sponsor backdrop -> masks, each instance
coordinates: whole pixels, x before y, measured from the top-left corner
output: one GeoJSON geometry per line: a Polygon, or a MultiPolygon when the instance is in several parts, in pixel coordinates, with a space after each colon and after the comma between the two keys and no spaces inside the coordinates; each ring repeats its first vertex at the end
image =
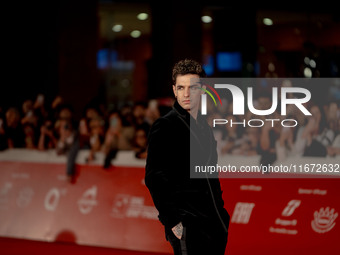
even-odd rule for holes
{"type": "MultiPolygon", "coordinates": [[[[108,247],[147,252],[158,252],[171,253],[171,247],[165,239],[163,229],[157,218],[157,213],[144,182],[144,171],[143,164],[129,166],[117,165],[106,171],[99,165],[77,164],[78,176],[73,184],[66,177],[65,163],[59,162],[50,162],[14,161],[1,159],[0,164],[0,236],[50,242],[61,241],[84,245],[108,247]]],[[[310,178],[234,179],[223,178],[221,181],[225,205],[231,217],[229,242],[226,254],[326,254],[340,254],[340,245],[338,241],[340,234],[339,218],[340,204],[340,178],[310,178]]]]}

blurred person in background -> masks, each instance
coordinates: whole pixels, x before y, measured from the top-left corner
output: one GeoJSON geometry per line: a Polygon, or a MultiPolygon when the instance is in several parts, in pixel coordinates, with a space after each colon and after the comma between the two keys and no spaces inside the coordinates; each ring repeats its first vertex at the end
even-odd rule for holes
{"type": "Polygon", "coordinates": [[[25,138],[24,137],[25,143],[25,148],[30,149],[36,149],[37,147],[36,139],[37,135],[35,131],[35,127],[31,124],[27,123],[27,124],[22,125],[23,130],[25,138]]]}
{"type": "Polygon", "coordinates": [[[327,147],[331,146],[334,140],[336,133],[336,125],[337,121],[331,117],[333,108],[329,107],[322,111],[321,114],[325,114],[325,125],[320,129],[319,134],[316,135],[313,139],[312,144],[316,142],[323,146],[325,149],[325,156],[328,154],[326,153],[327,147]]]}
{"type": "Polygon", "coordinates": [[[23,116],[21,120],[21,124],[25,135],[25,147],[28,148],[32,149],[37,148],[37,144],[38,144],[41,122],[45,116],[41,116],[40,114],[41,112],[35,109],[35,108],[37,104],[37,101],[35,104],[32,100],[28,99],[23,102],[22,107],[22,112],[23,116]]]}
{"type": "Polygon", "coordinates": [[[239,139],[237,139],[230,153],[233,155],[253,156],[258,155],[259,151],[259,146],[260,128],[246,127],[244,132],[239,139]]]}
{"type": "Polygon", "coordinates": [[[223,145],[221,151],[222,154],[238,154],[240,153],[235,153],[235,150],[239,148],[242,142],[241,138],[242,138],[241,128],[240,125],[235,124],[231,124],[232,121],[232,123],[239,122],[239,121],[236,116],[232,115],[229,115],[225,118],[229,121],[228,122],[225,126],[225,132],[222,139],[223,139],[223,145]]]}
{"type": "Polygon", "coordinates": [[[4,129],[5,123],[5,117],[3,111],[3,109],[0,105],[0,151],[6,150],[8,146],[7,141],[7,139],[5,133],[5,127],[4,129]]]}
{"type": "Polygon", "coordinates": [[[22,110],[23,118],[22,116],[21,123],[22,125],[29,124],[33,125],[35,128],[38,124],[38,117],[35,115],[33,105],[33,101],[29,99],[27,100],[25,100],[22,105],[22,110]]]}
{"type": "Polygon", "coordinates": [[[78,137],[80,144],[79,143],[80,148],[86,149],[90,149],[90,134],[88,122],[86,119],[87,118],[83,118],[79,121],[78,136],[78,137]]]}
{"type": "Polygon", "coordinates": [[[89,137],[90,151],[89,155],[87,159],[87,162],[91,162],[91,161],[95,160],[95,154],[102,151],[102,146],[104,141],[105,131],[105,124],[104,120],[100,117],[96,117],[92,119],[91,119],[89,123],[89,130],[90,128],[89,137]]]}
{"type": "Polygon", "coordinates": [[[69,149],[67,156],[67,167],[66,171],[68,179],[71,183],[74,183],[77,175],[75,166],[78,153],[81,149],[89,150],[89,153],[85,160],[86,160],[87,164],[96,159],[96,153],[102,150],[102,144],[104,139],[105,129],[105,122],[100,112],[94,105],[89,105],[85,107],[83,116],[78,123],[73,124],[75,128],[73,134],[73,142],[69,149]]]}
{"type": "Polygon", "coordinates": [[[58,120],[60,111],[61,111],[61,108],[65,105],[63,97],[59,95],[57,95],[52,101],[49,109],[49,113],[50,117],[54,123],[58,120]]]}
{"type": "Polygon", "coordinates": [[[148,106],[145,113],[145,119],[147,123],[151,126],[155,121],[156,120],[160,117],[160,112],[158,102],[156,99],[153,99],[149,101],[148,106]]]}
{"type": "Polygon", "coordinates": [[[85,119],[88,123],[93,119],[97,118],[101,116],[99,111],[96,107],[92,106],[91,107],[90,105],[86,107],[85,112],[85,119]]]}
{"type": "MultiPolygon", "coordinates": [[[[292,153],[294,146],[294,137],[295,127],[282,127],[281,130],[279,137],[276,142],[275,145],[276,152],[277,162],[282,162],[292,155],[292,153]]],[[[288,115],[288,119],[291,119],[290,115],[289,117],[288,115]]]]}
{"type": "Polygon", "coordinates": [[[104,142],[103,149],[105,156],[104,168],[109,168],[111,165],[111,160],[115,158],[116,155],[119,150],[133,150],[133,142],[135,130],[133,126],[128,124],[125,120],[125,127],[124,124],[124,119],[119,111],[113,111],[109,114],[108,125],[109,125],[106,131],[105,136],[104,142]]]}
{"type": "MultiPolygon", "coordinates": [[[[311,112],[312,116],[306,117],[306,125],[299,127],[294,144],[293,152],[295,155],[306,156],[321,156],[323,157],[327,155],[327,150],[324,144],[319,140],[323,140],[324,136],[334,135],[327,127],[327,122],[326,115],[322,107],[318,105],[314,104],[309,107],[309,111],[311,112]]],[[[326,139],[324,142],[330,143],[326,139]]]]}
{"type": "Polygon", "coordinates": [[[58,134],[58,140],[56,146],[56,151],[58,155],[66,155],[69,151],[74,141],[74,132],[73,127],[71,122],[66,120],[64,121],[60,121],[60,125],[59,123],[57,130],[58,134]]]}
{"type": "Polygon", "coordinates": [[[7,143],[8,148],[24,148],[25,146],[25,136],[21,122],[21,118],[20,113],[18,109],[14,107],[10,107],[6,112],[6,120],[4,128],[6,137],[7,143]]]}
{"type": "Polygon", "coordinates": [[[327,148],[327,154],[332,157],[339,156],[340,154],[340,118],[338,118],[336,122],[336,124],[334,124],[334,129],[336,133],[334,134],[336,135],[333,141],[327,148]]]}
{"type": "MultiPolygon", "coordinates": [[[[265,121],[263,120],[264,124],[260,129],[259,148],[258,152],[261,157],[260,160],[260,164],[264,165],[273,164],[277,159],[276,143],[280,136],[281,129],[281,125],[277,124],[272,124],[275,122],[265,121]]],[[[257,109],[262,110],[270,109],[272,104],[271,98],[266,95],[259,97],[258,102],[257,100],[258,105],[257,109]]],[[[268,116],[265,117],[268,119],[280,119],[281,115],[276,111],[268,116]]],[[[264,119],[263,116],[258,116],[259,120],[260,119],[264,119]]]]}
{"type": "Polygon", "coordinates": [[[61,107],[58,117],[58,120],[56,121],[55,126],[57,137],[56,151],[58,155],[66,155],[69,151],[75,139],[75,129],[74,131],[75,124],[73,118],[73,114],[72,109],[69,105],[65,105],[61,107]]]}
{"type": "Polygon", "coordinates": [[[150,127],[150,125],[146,118],[146,111],[147,107],[145,103],[141,102],[138,102],[133,105],[132,114],[133,120],[133,124],[135,128],[143,128],[148,134],[148,131],[150,127]]]}
{"type": "MultiPolygon", "coordinates": [[[[260,164],[265,165],[272,164],[277,160],[277,156],[276,143],[280,136],[282,129],[281,125],[277,124],[272,125],[272,122],[268,121],[263,121],[265,122],[263,126],[261,128],[259,144],[259,155],[261,156],[260,160],[260,164]]],[[[269,119],[280,119],[280,116],[276,111],[269,116],[266,117],[269,119]]],[[[268,109],[271,107],[266,107],[268,108],[261,108],[264,109],[268,109]]]]}
{"type": "Polygon", "coordinates": [[[135,152],[135,157],[139,159],[146,159],[147,155],[147,138],[148,130],[146,130],[141,126],[136,129],[133,141],[133,149],[135,152]]]}
{"type": "Polygon", "coordinates": [[[56,148],[57,140],[56,136],[55,135],[54,124],[52,120],[53,119],[46,119],[40,128],[40,134],[37,148],[42,151],[45,150],[54,149],[56,148]]]}
{"type": "MultiPolygon", "coordinates": [[[[213,130],[213,132],[215,139],[217,142],[217,151],[218,155],[224,154],[222,150],[224,145],[225,145],[225,141],[224,140],[226,131],[225,130],[225,126],[223,125],[216,125],[216,126],[213,130]]],[[[223,118],[222,114],[218,111],[217,111],[215,107],[213,108],[212,108],[207,117],[207,122],[212,128],[213,126],[213,120],[216,119],[221,119],[223,118]]]]}
{"type": "MultiPolygon", "coordinates": [[[[88,105],[85,109],[83,116],[80,120],[79,123],[78,132],[78,136],[80,149],[91,149],[91,144],[95,144],[94,140],[97,140],[93,138],[92,137],[92,143],[91,141],[91,132],[93,137],[93,131],[91,131],[90,123],[92,122],[92,125],[96,125],[93,123],[97,123],[99,119],[100,119],[102,123],[104,123],[100,113],[98,109],[92,105],[88,105]]],[[[90,161],[94,160],[93,159],[93,155],[91,154],[88,159],[90,161]]]]}
{"type": "Polygon", "coordinates": [[[89,124],[91,121],[99,116],[98,112],[95,108],[91,106],[86,106],[84,112],[83,116],[78,123],[74,123],[74,129],[72,137],[73,142],[70,144],[67,155],[67,161],[66,174],[68,179],[71,183],[75,182],[77,174],[76,169],[76,161],[79,150],[83,149],[90,150],[89,155],[86,159],[87,162],[92,161],[94,157],[91,150],[91,142],[90,144],[91,130],[89,124]]]}
{"type": "Polygon", "coordinates": [[[133,107],[131,104],[127,103],[125,104],[118,109],[122,123],[122,127],[128,128],[133,134],[134,130],[134,120],[133,111],[133,107]]]}
{"type": "Polygon", "coordinates": [[[33,106],[34,113],[37,118],[37,124],[38,128],[42,126],[44,122],[49,117],[49,112],[46,108],[45,101],[45,96],[41,93],[37,95],[37,96],[33,106]]]}

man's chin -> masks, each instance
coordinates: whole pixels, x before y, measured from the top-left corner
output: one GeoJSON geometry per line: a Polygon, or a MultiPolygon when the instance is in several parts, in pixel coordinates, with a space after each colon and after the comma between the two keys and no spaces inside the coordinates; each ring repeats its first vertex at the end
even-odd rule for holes
{"type": "Polygon", "coordinates": [[[188,111],[188,109],[189,111],[191,107],[190,104],[187,104],[183,103],[179,105],[184,109],[188,111]]]}

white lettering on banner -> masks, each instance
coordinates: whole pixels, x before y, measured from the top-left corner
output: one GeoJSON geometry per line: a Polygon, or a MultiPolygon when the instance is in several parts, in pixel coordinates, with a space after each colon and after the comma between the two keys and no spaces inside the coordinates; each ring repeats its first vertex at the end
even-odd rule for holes
{"type": "Polygon", "coordinates": [[[60,190],[57,188],[51,188],[47,194],[46,194],[44,202],[45,209],[49,211],[55,211],[58,205],[59,201],[61,195],[65,195],[67,193],[67,189],[64,189],[66,188],[60,190]]]}
{"type": "Polygon", "coordinates": [[[45,198],[44,205],[45,205],[45,209],[49,211],[55,211],[56,208],[58,204],[60,197],[60,193],[58,189],[56,188],[52,188],[47,194],[45,198]]]}
{"type": "Polygon", "coordinates": [[[262,186],[250,185],[241,185],[240,188],[240,190],[244,190],[255,191],[260,191],[262,190],[262,186]]]}
{"type": "Polygon", "coordinates": [[[326,195],[327,194],[327,190],[324,190],[314,189],[313,192],[314,195],[326,195]]]}
{"type": "Polygon", "coordinates": [[[233,223],[244,224],[248,224],[249,221],[251,216],[252,211],[255,205],[256,204],[252,203],[238,202],[235,206],[231,221],[233,223]]]}
{"type": "Polygon", "coordinates": [[[115,199],[113,203],[113,207],[111,211],[111,216],[117,218],[124,218],[125,216],[126,209],[128,205],[130,197],[130,195],[120,194],[118,194],[115,199]]]}
{"type": "Polygon", "coordinates": [[[12,173],[12,178],[17,179],[28,179],[30,178],[30,174],[28,173],[12,173]]]}
{"type": "Polygon", "coordinates": [[[269,232],[283,234],[295,235],[299,232],[298,231],[294,229],[294,230],[287,229],[283,228],[278,228],[270,227],[269,230],[269,232]]]}
{"type": "Polygon", "coordinates": [[[11,189],[13,185],[11,182],[8,182],[4,183],[3,187],[0,188],[0,210],[4,210],[8,209],[8,194],[10,189],[11,189]]]}
{"type": "Polygon", "coordinates": [[[97,193],[97,186],[95,185],[93,186],[84,192],[82,198],[78,200],[78,204],[80,212],[83,214],[87,214],[91,212],[94,206],[95,206],[98,204],[96,199],[97,193]]]}
{"type": "Polygon", "coordinates": [[[327,194],[327,190],[313,189],[305,189],[299,188],[298,190],[298,194],[307,194],[311,195],[309,194],[316,195],[325,195],[327,194]]]}
{"type": "Polygon", "coordinates": [[[297,225],[297,221],[296,219],[292,220],[283,220],[279,218],[278,217],[275,221],[276,226],[277,225],[288,226],[295,226],[297,225]]]}
{"type": "Polygon", "coordinates": [[[314,218],[311,222],[311,226],[314,231],[318,233],[325,233],[330,231],[336,225],[335,221],[338,216],[338,214],[333,207],[331,210],[328,206],[325,210],[322,206],[319,211],[315,211],[314,214],[314,218]]]}
{"type": "Polygon", "coordinates": [[[8,194],[9,191],[12,187],[14,185],[10,182],[6,182],[0,190],[0,196],[4,196],[8,194]]]}
{"type": "MultiPolygon", "coordinates": [[[[281,214],[282,216],[287,217],[291,216],[300,205],[301,204],[301,200],[290,200],[287,205],[283,210],[281,214]]],[[[299,232],[295,229],[290,229],[282,228],[270,227],[268,231],[272,233],[285,234],[295,235],[299,232]]],[[[275,220],[275,224],[277,225],[286,226],[295,226],[297,225],[297,221],[296,219],[290,220],[285,220],[278,218],[275,220]]]]}
{"type": "Polygon", "coordinates": [[[154,220],[158,220],[158,213],[157,209],[153,206],[148,206],[144,205],[144,197],[140,197],[132,196],[125,194],[118,194],[115,199],[113,205],[111,212],[111,216],[115,218],[141,218],[154,220]]]}
{"type": "Polygon", "coordinates": [[[33,189],[29,187],[22,188],[19,192],[18,196],[16,200],[16,203],[19,208],[23,208],[29,205],[32,200],[34,193],[33,189]]]}
{"type": "Polygon", "coordinates": [[[67,176],[64,174],[60,174],[58,175],[57,176],[57,180],[63,181],[67,180],[67,176]]]}
{"type": "Polygon", "coordinates": [[[290,201],[289,201],[287,206],[286,206],[282,212],[282,216],[283,216],[287,217],[292,215],[297,207],[299,207],[301,203],[301,200],[292,200],[290,201]]]}

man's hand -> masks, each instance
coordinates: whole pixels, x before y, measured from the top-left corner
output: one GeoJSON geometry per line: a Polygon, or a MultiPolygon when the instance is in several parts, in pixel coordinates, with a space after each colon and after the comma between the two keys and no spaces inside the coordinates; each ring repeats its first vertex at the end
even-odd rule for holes
{"type": "Polygon", "coordinates": [[[181,221],[180,223],[179,223],[175,226],[172,228],[172,230],[175,236],[179,239],[183,238],[182,237],[183,231],[183,226],[181,221]]]}

